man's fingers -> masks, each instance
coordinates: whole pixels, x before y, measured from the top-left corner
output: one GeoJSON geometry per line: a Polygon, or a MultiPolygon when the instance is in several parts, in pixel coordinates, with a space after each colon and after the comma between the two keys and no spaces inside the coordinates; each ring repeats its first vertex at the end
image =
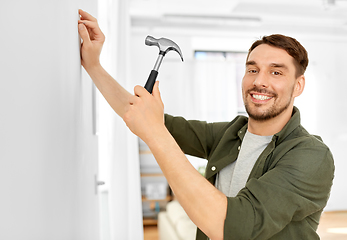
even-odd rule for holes
{"type": "Polygon", "coordinates": [[[143,97],[144,96],[149,94],[149,92],[143,87],[138,85],[134,87],[134,92],[135,96],[143,97]]]}
{"type": "Polygon", "coordinates": [[[89,34],[86,27],[83,23],[79,23],[78,26],[78,30],[81,37],[83,41],[83,43],[89,43],[91,42],[89,34]]]}
{"type": "Polygon", "coordinates": [[[81,19],[83,20],[87,20],[95,22],[97,21],[97,19],[93,17],[93,16],[86,12],[80,9],[79,10],[79,14],[81,15],[81,19]]]}
{"type": "Polygon", "coordinates": [[[100,42],[104,42],[105,38],[104,34],[103,34],[98,25],[97,22],[90,21],[86,20],[78,20],[79,25],[81,23],[82,23],[86,26],[89,33],[90,37],[91,40],[95,40],[100,42]]]}
{"type": "Polygon", "coordinates": [[[102,31],[98,28],[98,24],[95,22],[87,20],[78,20],[78,23],[82,23],[86,25],[88,27],[94,30],[97,29],[100,31],[102,31]]]}
{"type": "Polygon", "coordinates": [[[97,21],[98,20],[88,13],[80,9],[79,12],[80,16],[81,14],[81,19],[77,21],[79,22],[77,23],[82,23],[86,26],[89,33],[89,36],[91,40],[95,40],[103,43],[105,39],[105,37],[98,25],[97,21]]]}

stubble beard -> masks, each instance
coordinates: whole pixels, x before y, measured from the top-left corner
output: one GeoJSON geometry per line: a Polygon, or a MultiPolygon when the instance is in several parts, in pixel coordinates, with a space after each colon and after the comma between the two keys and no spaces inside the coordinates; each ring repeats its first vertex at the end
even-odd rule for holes
{"type": "MultiPolygon", "coordinates": [[[[268,109],[263,112],[259,113],[255,112],[257,111],[252,112],[252,110],[250,106],[249,105],[249,101],[245,100],[244,103],[246,111],[249,117],[250,118],[256,121],[262,121],[260,122],[266,121],[272,119],[276,117],[285,111],[291,104],[291,96],[285,105],[281,107],[276,106],[276,100],[278,95],[274,93],[272,93],[274,100],[274,104],[268,109]]],[[[258,89],[255,87],[254,89],[248,90],[246,96],[252,91],[261,93],[265,93],[267,92],[262,89],[258,89]]],[[[254,103],[255,108],[259,108],[263,105],[254,103]]],[[[293,89],[290,96],[294,95],[293,94],[293,89]]]]}

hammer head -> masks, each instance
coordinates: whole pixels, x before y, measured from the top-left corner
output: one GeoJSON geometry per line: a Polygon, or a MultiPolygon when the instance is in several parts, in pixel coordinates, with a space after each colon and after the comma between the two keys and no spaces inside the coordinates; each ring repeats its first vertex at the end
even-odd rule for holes
{"type": "Polygon", "coordinates": [[[157,39],[151,36],[147,36],[145,40],[145,44],[149,46],[156,46],[159,48],[160,52],[164,57],[165,55],[165,54],[171,50],[173,50],[177,52],[180,56],[182,61],[183,61],[183,56],[181,51],[179,47],[176,43],[169,39],[165,38],[161,38],[157,39]]]}

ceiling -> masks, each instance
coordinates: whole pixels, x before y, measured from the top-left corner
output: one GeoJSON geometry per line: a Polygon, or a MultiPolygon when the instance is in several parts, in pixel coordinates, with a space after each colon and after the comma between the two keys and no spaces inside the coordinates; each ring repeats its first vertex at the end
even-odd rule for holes
{"type": "Polygon", "coordinates": [[[294,28],[301,32],[310,31],[312,32],[317,31],[329,33],[337,33],[347,35],[347,0],[242,0],[140,0],[130,0],[130,13],[133,26],[162,27],[168,26],[173,27],[216,28],[253,29],[260,26],[264,29],[268,30],[282,28],[294,28]]]}

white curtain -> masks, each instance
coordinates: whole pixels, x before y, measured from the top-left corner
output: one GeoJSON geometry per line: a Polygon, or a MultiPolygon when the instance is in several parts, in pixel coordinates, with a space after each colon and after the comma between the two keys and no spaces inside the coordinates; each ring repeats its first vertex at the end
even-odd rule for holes
{"type": "Polygon", "coordinates": [[[193,119],[202,120],[210,122],[223,121],[231,121],[237,114],[237,90],[242,86],[237,86],[236,75],[236,65],[234,61],[228,60],[188,60],[183,63],[169,59],[162,66],[159,77],[161,82],[160,85],[161,95],[165,105],[165,112],[174,115],[183,116],[188,119],[193,119]]]}
{"type": "MultiPolygon", "coordinates": [[[[99,111],[98,124],[100,144],[99,152],[100,170],[99,179],[106,182],[102,189],[103,191],[101,205],[101,231],[101,240],[107,240],[125,239],[123,240],[143,239],[142,209],[141,200],[141,194],[138,141],[136,137],[130,132],[120,117],[115,114],[100,94],[99,96],[99,111]]],[[[105,68],[123,87],[128,88],[130,76],[129,75],[129,48],[130,20],[128,8],[129,1],[125,0],[99,0],[99,14],[98,21],[100,26],[106,37],[106,41],[101,56],[101,63],[105,68]]]]}
{"type": "Polygon", "coordinates": [[[195,99],[194,104],[199,108],[199,116],[200,118],[209,122],[226,121],[231,121],[237,114],[237,95],[236,72],[236,67],[235,62],[223,60],[196,60],[194,68],[195,75],[194,78],[194,85],[198,86],[195,92],[195,99]]]}

